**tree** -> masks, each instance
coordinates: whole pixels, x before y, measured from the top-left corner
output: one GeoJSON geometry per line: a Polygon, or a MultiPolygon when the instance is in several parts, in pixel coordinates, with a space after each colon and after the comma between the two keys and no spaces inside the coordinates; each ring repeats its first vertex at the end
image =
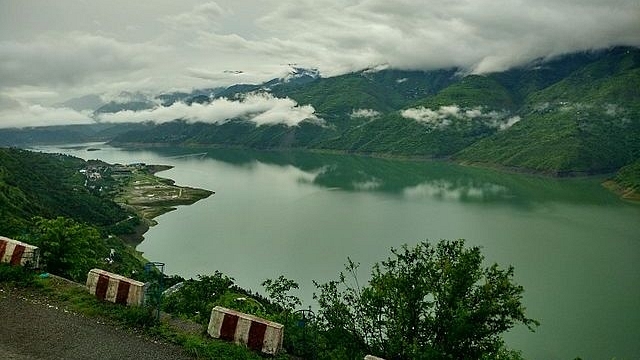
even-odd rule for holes
{"type": "Polygon", "coordinates": [[[523,288],[513,282],[514,268],[500,269],[496,263],[483,269],[483,257],[478,247],[465,248],[463,240],[450,241],[442,240],[435,246],[423,241],[414,247],[403,246],[399,249],[391,249],[392,256],[373,267],[371,278],[367,286],[360,287],[357,282],[357,264],[350,260],[345,269],[351,274],[350,279],[341,273],[339,280],[316,286],[321,291],[317,298],[321,308],[319,312],[324,326],[328,331],[345,334],[352,339],[351,346],[362,346],[361,350],[381,355],[390,359],[469,359],[494,358],[509,352],[505,350],[501,335],[520,322],[532,330],[538,325],[537,321],[526,317],[522,299],[523,288]]]}
{"type": "Polygon", "coordinates": [[[234,279],[227,276],[216,270],[213,275],[198,275],[197,280],[191,279],[184,281],[184,285],[176,292],[166,297],[163,301],[164,311],[193,318],[197,321],[204,324],[208,322],[212,308],[216,305],[223,295],[225,295],[234,284],[234,279]]]}
{"type": "Polygon", "coordinates": [[[60,217],[49,219],[35,217],[35,228],[33,232],[33,243],[39,247],[41,252],[41,263],[47,271],[78,281],[84,280],[89,270],[97,265],[107,256],[108,252],[97,229],[68,218],[60,217]]]}
{"type": "Polygon", "coordinates": [[[288,279],[281,275],[276,279],[267,279],[263,281],[261,285],[264,287],[267,293],[269,300],[281,307],[284,313],[292,313],[296,307],[302,305],[300,299],[294,295],[287,294],[293,289],[299,289],[299,284],[293,280],[288,279]]]}

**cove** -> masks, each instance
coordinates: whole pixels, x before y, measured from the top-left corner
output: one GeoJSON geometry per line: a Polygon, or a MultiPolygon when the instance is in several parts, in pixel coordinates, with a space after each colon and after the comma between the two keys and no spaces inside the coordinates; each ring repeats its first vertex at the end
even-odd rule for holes
{"type": "Polygon", "coordinates": [[[640,241],[640,205],[624,202],[602,187],[598,178],[578,179],[556,179],[465,167],[443,162],[400,161],[351,156],[290,152],[285,153],[195,148],[118,149],[100,143],[80,146],[46,146],[37,149],[49,152],[61,152],[87,159],[97,158],[112,163],[167,164],[175,167],[158,175],[175,180],[177,185],[197,187],[215,191],[216,195],[156,218],[159,224],[151,228],[138,248],[149,260],[166,262],[166,272],[189,277],[219,270],[235,278],[238,285],[259,291],[262,280],[283,275],[299,282],[305,305],[312,305],[313,279],[321,282],[336,279],[348,257],[361,264],[360,281],[366,280],[372,264],[387,258],[390,248],[425,240],[466,238],[468,245],[480,245],[487,262],[515,266],[516,281],[525,288],[524,299],[528,314],[542,323],[535,334],[518,327],[505,336],[509,346],[521,350],[528,359],[572,359],[579,356],[586,359],[634,359],[640,354],[640,241]],[[87,152],[88,146],[101,150],[87,152]]]}

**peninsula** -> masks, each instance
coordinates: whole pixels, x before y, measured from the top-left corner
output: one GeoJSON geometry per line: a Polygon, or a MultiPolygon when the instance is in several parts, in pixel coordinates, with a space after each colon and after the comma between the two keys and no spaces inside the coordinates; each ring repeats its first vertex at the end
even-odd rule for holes
{"type": "MultiPolygon", "coordinates": [[[[114,201],[122,207],[136,213],[142,221],[136,225],[134,234],[124,236],[126,240],[133,242],[139,242],[143,239],[142,235],[152,226],[157,224],[154,218],[175,209],[180,205],[190,205],[215,193],[209,190],[176,185],[173,180],[156,176],[156,173],[170,169],[173,166],[163,165],[150,165],[139,163],[125,165],[119,164],[110,164],[96,160],[87,161],[87,167],[80,171],[86,175],[85,185],[95,191],[110,193],[114,201]]],[[[134,219],[130,218],[122,221],[129,221],[134,219]]]]}

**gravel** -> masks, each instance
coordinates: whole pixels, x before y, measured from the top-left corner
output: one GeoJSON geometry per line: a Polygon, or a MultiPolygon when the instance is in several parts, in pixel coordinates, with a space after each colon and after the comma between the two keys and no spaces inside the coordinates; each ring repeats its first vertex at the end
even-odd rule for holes
{"type": "Polygon", "coordinates": [[[16,360],[91,359],[169,360],[192,359],[177,346],[160,342],[135,333],[130,330],[106,323],[96,318],[91,318],[75,313],[41,298],[33,297],[9,290],[0,288],[0,359],[16,360]]]}

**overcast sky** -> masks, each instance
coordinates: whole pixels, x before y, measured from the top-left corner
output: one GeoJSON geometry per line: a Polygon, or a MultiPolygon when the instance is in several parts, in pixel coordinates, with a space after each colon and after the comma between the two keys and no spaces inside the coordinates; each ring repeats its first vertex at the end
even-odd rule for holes
{"type": "Polygon", "coordinates": [[[90,94],[114,96],[125,90],[152,93],[262,81],[283,75],[289,68],[288,64],[319,69],[324,77],[380,65],[404,69],[428,69],[457,66],[479,73],[502,70],[536,58],[615,45],[640,45],[640,0],[396,0],[220,0],[216,1],[172,0],[141,1],[123,0],[0,0],[0,128],[24,123],[49,124],[57,118],[72,118],[66,122],[84,122],[83,115],[58,108],[59,114],[49,112],[52,105],[74,97],[90,94]]]}

